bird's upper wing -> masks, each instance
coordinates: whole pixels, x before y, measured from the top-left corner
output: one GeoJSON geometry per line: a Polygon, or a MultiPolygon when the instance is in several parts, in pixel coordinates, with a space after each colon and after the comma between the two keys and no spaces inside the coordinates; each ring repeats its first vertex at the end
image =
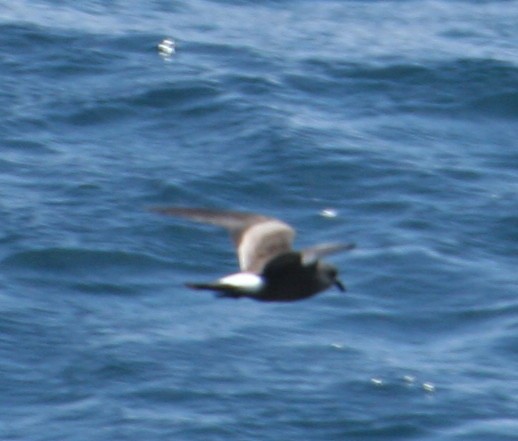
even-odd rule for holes
{"type": "Polygon", "coordinates": [[[292,244],[295,232],[288,224],[276,219],[252,213],[232,212],[198,208],[176,207],[169,207],[165,208],[152,208],[153,211],[164,214],[181,217],[226,228],[230,233],[235,245],[241,271],[246,271],[259,274],[268,261],[280,254],[291,251],[292,244]]]}
{"type": "Polygon", "coordinates": [[[281,254],[291,251],[293,239],[295,235],[295,231],[287,224],[274,218],[267,218],[249,225],[242,233],[237,249],[241,270],[257,273],[261,273],[265,265],[273,258],[281,254]]]}

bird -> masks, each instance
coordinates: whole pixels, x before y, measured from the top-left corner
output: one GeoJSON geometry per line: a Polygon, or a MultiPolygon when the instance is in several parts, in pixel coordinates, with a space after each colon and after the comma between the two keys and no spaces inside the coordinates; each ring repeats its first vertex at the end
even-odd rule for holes
{"type": "Polygon", "coordinates": [[[213,291],[218,297],[239,299],[244,297],[264,302],[289,302],[309,298],[333,286],[345,293],[346,288],[339,278],[337,268],[323,261],[321,257],[334,253],[354,249],[355,243],[328,243],[318,245],[298,251],[291,249],[296,231],[288,224],[275,218],[253,213],[216,210],[204,208],[177,207],[153,207],[151,210],[157,213],[222,227],[229,231],[236,250],[240,271],[223,277],[211,282],[191,282],[184,284],[191,289],[213,291]]]}

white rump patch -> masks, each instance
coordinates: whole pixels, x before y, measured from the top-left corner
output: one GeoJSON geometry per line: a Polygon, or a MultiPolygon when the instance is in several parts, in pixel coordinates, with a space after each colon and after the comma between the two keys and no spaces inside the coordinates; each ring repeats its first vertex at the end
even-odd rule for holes
{"type": "Polygon", "coordinates": [[[222,278],[218,280],[218,283],[235,287],[244,292],[252,294],[259,292],[264,285],[264,280],[259,276],[253,273],[245,272],[242,272],[234,274],[222,278]]]}

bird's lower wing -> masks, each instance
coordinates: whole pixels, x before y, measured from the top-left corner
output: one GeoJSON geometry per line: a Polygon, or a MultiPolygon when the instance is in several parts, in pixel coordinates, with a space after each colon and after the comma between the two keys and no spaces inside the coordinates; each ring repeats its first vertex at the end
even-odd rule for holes
{"type": "Polygon", "coordinates": [[[322,244],[307,248],[301,251],[302,257],[302,263],[305,265],[310,265],[315,262],[322,257],[339,252],[348,251],[353,249],[357,246],[353,243],[328,243],[326,244],[322,244]]]}

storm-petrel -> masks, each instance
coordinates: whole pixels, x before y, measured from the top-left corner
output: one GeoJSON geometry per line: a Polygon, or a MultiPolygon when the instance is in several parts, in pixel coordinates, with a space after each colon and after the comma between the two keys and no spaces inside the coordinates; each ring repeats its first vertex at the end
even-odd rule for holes
{"type": "Polygon", "coordinates": [[[240,272],[226,276],[215,281],[206,283],[187,283],[186,286],[194,289],[215,291],[219,297],[239,298],[246,297],[261,301],[293,301],[308,298],[334,285],[341,291],[345,291],[345,286],[337,277],[337,269],[319,259],[326,255],[354,248],[354,244],[331,243],[318,245],[299,251],[294,251],[291,244],[296,233],[291,226],[277,219],[253,213],[232,212],[200,208],[174,207],[152,208],[152,210],[162,214],[185,218],[195,221],[224,227],[229,231],[235,245],[240,268],[240,272]]]}

